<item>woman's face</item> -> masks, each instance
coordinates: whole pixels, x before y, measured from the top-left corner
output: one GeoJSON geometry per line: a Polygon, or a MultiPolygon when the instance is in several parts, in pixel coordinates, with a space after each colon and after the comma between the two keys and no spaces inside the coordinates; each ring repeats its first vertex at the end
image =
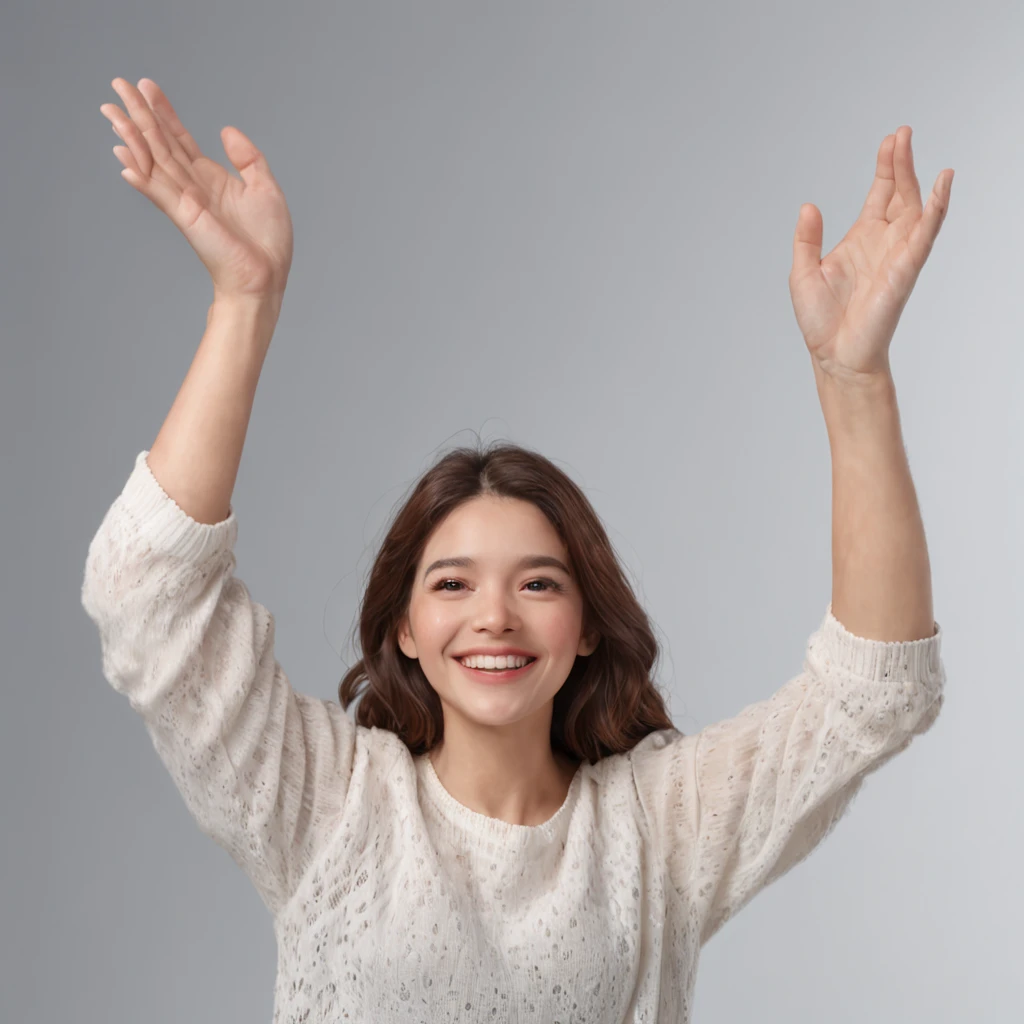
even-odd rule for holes
{"type": "Polygon", "coordinates": [[[455,713],[479,725],[511,725],[544,710],[564,683],[578,655],[589,655],[597,645],[581,637],[583,606],[582,595],[570,574],[568,552],[548,518],[529,501],[481,495],[459,506],[437,527],[427,543],[414,579],[408,616],[399,633],[399,647],[408,657],[418,659],[425,675],[445,706],[445,716],[455,713]],[[459,664],[454,655],[480,648],[492,650],[506,646],[522,649],[538,659],[511,681],[487,683],[459,664]],[[435,561],[449,558],[470,559],[471,564],[434,566],[435,561]],[[562,565],[528,565],[525,560],[539,558],[555,559],[562,565]]]}

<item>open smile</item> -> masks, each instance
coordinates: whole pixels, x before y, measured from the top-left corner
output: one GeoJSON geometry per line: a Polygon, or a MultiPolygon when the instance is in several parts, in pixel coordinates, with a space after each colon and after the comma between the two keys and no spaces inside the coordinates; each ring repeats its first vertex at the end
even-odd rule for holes
{"type": "Polygon", "coordinates": [[[458,659],[453,659],[471,678],[484,683],[498,683],[515,681],[520,678],[534,666],[538,659],[534,658],[524,666],[517,668],[494,670],[471,668],[465,665],[458,659]]]}

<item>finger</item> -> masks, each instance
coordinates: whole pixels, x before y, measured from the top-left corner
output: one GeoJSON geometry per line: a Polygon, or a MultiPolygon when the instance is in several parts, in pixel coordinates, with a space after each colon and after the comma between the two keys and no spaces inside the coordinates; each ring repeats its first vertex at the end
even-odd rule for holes
{"type": "Polygon", "coordinates": [[[196,182],[189,169],[181,165],[168,150],[166,158],[161,161],[154,158],[149,143],[137,124],[115,104],[103,104],[99,110],[111,120],[113,130],[130,148],[141,173],[148,167],[148,176],[154,176],[169,181],[173,181],[181,190],[196,182]]]}
{"type": "Polygon", "coordinates": [[[901,126],[897,131],[893,162],[896,187],[903,201],[905,208],[915,213],[920,213],[922,209],[922,201],[919,183],[914,168],[911,140],[912,130],[909,126],[901,126]]]}
{"type": "Polygon", "coordinates": [[[141,171],[130,150],[125,146],[115,146],[112,150],[117,159],[122,163],[123,167],[131,171],[141,179],[143,176],[141,171]]]}
{"type": "MultiPolygon", "coordinates": [[[[145,98],[133,84],[122,78],[113,79],[112,86],[124,102],[129,115],[148,145],[153,160],[157,165],[164,166],[168,173],[175,177],[175,168],[165,166],[172,162],[169,145],[156,119],[145,98]]],[[[140,166],[145,166],[140,160],[140,166]]]]}
{"type": "Polygon", "coordinates": [[[129,149],[124,146],[116,146],[111,150],[124,167],[132,171],[141,178],[141,172],[129,149]]]}
{"type": "Polygon", "coordinates": [[[110,121],[113,129],[131,151],[139,167],[145,169],[147,177],[153,166],[153,159],[147,142],[131,119],[115,104],[108,103],[101,105],[100,110],[110,121]]]}
{"type": "Polygon", "coordinates": [[[269,184],[276,188],[280,188],[264,155],[245,133],[233,126],[225,126],[221,133],[222,141],[226,153],[247,187],[269,184]]]}
{"type": "Polygon", "coordinates": [[[174,136],[158,110],[154,108],[148,95],[140,87],[140,91],[145,98],[167,144],[170,154],[170,158],[182,168],[184,172],[191,176],[192,170],[192,162],[178,140],[174,136]]]}
{"type": "MultiPolygon", "coordinates": [[[[166,171],[183,190],[192,183],[206,188],[206,183],[198,169],[175,135],[159,110],[154,108],[152,98],[148,90],[154,83],[147,79],[140,79],[139,90],[150,109],[160,129],[163,139],[168,143],[169,159],[163,166],[166,171]]],[[[201,152],[198,159],[203,159],[201,152]]]]}
{"type": "Polygon", "coordinates": [[[823,219],[817,207],[810,203],[801,205],[793,245],[793,263],[790,277],[792,281],[800,281],[809,274],[820,272],[823,231],[823,219]]]}
{"type": "MultiPolygon", "coordinates": [[[[123,178],[162,211],[185,234],[191,223],[186,223],[181,212],[181,202],[182,194],[166,184],[152,177],[143,176],[139,170],[125,167],[121,173],[123,178]]],[[[193,207],[200,209],[200,203],[194,202],[193,207]]],[[[194,223],[196,216],[189,218],[194,223]]]]}
{"type": "MultiPolygon", "coordinates": [[[[182,220],[182,192],[173,181],[157,175],[144,175],[128,146],[115,146],[112,151],[123,166],[122,177],[138,191],[142,193],[173,221],[182,231],[186,230],[182,220]]],[[[196,186],[192,185],[190,193],[195,200],[196,186]]],[[[195,205],[200,205],[196,199],[195,205]]]]}
{"type": "Polygon", "coordinates": [[[950,169],[941,172],[936,181],[922,215],[918,220],[908,239],[908,249],[916,267],[921,269],[929,256],[935,240],[945,219],[948,208],[954,172],[950,169]]]}
{"type": "MultiPolygon", "coordinates": [[[[174,186],[151,175],[147,176],[142,173],[137,164],[131,166],[131,155],[129,151],[125,162],[126,166],[122,172],[122,177],[147,198],[164,213],[183,231],[184,227],[179,223],[182,192],[174,186]]],[[[125,147],[115,147],[115,153],[120,159],[124,154],[116,152],[125,147]]]]}
{"type": "Polygon", "coordinates": [[[187,155],[189,161],[194,161],[203,156],[199,146],[178,118],[175,109],[157,83],[147,78],[141,78],[138,84],[138,88],[160,120],[172,150],[179,148],[187,155]]]}
{"type": "Polygon", "coordinates": [[[893,151],[897,135],[887,135],[881,144],[877,155],[875,176],[859,217],[871,220],[888,220],[887,211],[896,189],[896,185],[893,164],[893,151]]]}
{"type": "Polygon", "coordinates": [[[185,174],[177,179],[184,191],[186,179],[208,193],[218,194],[223,188],[224,170],[217,162],[205,157],[195,140],[184,127],[170,102],[157,84],[151,79],[144,78],[139,80],[138,87],[154,114],[169,145],[172,155],[185,174]]]}

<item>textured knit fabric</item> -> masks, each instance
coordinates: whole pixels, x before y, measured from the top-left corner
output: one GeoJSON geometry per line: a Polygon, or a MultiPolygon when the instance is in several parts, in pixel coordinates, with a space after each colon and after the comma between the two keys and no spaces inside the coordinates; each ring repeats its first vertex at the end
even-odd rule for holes
{"type": "Polygon", "coordinates": [[[275,619],[235,575],[236,511],[218,524],[198,524],[161,489],[142,452],[89,546],[81,598],[100,633],[103,675],[139,715],[195,821],[243,869],[272,915],[278,950],[274,1024],[429,1022],[604,1024],[689,1022],[700,947],[757,893],[807,856],[842,817],[865,779],[932,725],[942,705],[945,672],[940,658],[941,630],[925,640],[889,643],[856,637],[827,612],[808,642],[802,671],[769,697],[691,736],[669,729],[649,734],[630,751],[579,767],[563,805],[544,825],[520,826],[471,811],[446,792],[426,755],[415,757],[393,732],[357,726],[336,702],[297,693],[274,656],[275,619]]]}

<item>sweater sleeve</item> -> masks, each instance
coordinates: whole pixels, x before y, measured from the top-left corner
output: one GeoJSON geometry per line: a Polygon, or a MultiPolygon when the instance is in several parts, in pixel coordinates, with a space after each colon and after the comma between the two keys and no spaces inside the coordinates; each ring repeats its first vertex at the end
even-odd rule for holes
{"type": "Polygon", "coordinates": [[[89,547],[81,595],[82,605],[100,632],[103,675],[141,716],[156,751],[201,830],[225,849],[251,880],[272,914],[286,904],[345,799],[352,768],[357,727],[338,704],[296,693],[274,655],[274,618],[234,575],[237,521],[233,507],[219,524],[201,524],[184,512],[163,490],[151,472],[143,450],[121,494],[113,501],[89,547]]]}
{"type": "Polygon", "coordinates": [[[769,698],[748,706],[737,715],[685,737],[673,729],[660,732],[633,761],[634,777],[641,803],[662,850],[669,881],[692,909],[702,946],[755,895],[809,855],[823,841],[850,806],[867,776],[880,768],[935,722],[943,702],[945,674],[940,654],[942,632],[937,622],[933,636],[908,642],[878,642],[851,634],[833,617],[830,603],[820,628],[808,639],[803,670],[769,698]]]}

